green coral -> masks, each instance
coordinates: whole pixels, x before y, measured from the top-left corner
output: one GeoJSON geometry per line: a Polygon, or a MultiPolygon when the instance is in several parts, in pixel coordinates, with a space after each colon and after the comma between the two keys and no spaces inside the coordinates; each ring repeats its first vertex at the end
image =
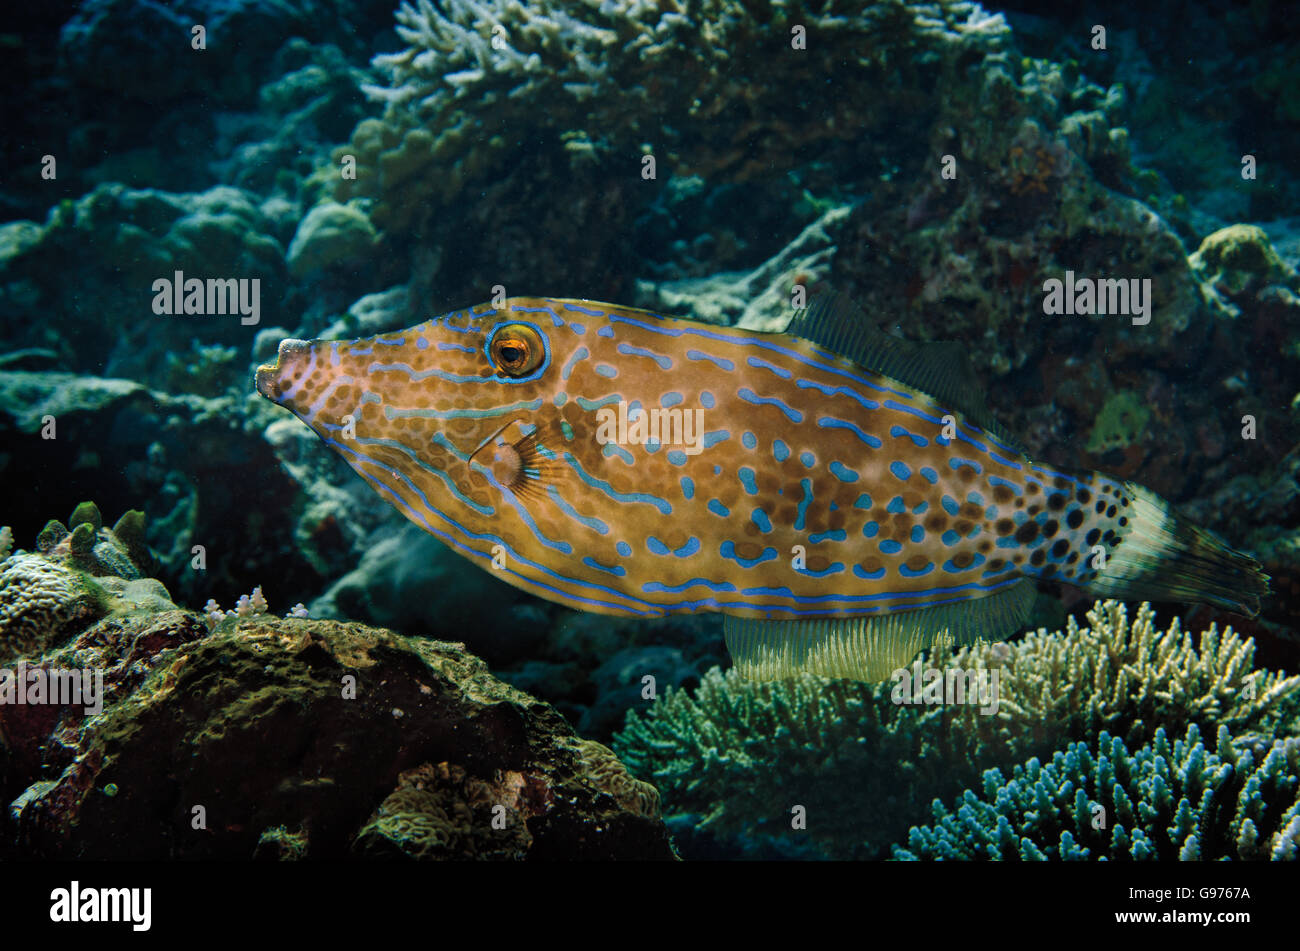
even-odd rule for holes
{"type": "Polygon", "coordinates": [[[1214,232],[1205,238],[1196,252],[1190,256],[1189,263],[1198,276],[1231,295],[1236,296],[1269,283],[1295,276],[1278,256],[1265,232],[1255,225],[1235,224],[1214,232]]]}
{"type": "Polygon", "coordinates": [[[369,96],[387,103],[382,119],[365,119],[335,157],[356,156],[356,180],[340,180],[335,195],[341,202],[358,195],[374,198],[373,220],[384,230],[407,230],[418,216],[451,201],[468,186],[489,181],[521,155],[532,161],[539,149],[557,152],[576,170],[612,157],[638,171],[644,145],[653,148],[660,163],[678,173],[737,178],[771,173],[772,163],[793,164],[819,144],[854,140],[890,115],[889,98],[867,93],[896,84],[899,69],[935,63],[955,65],[961,55],[1000,49],[1009,31],[1004,20],[968,2],[847,4],[833,0],[793,0],[777,4],[741,4],[726,0],[629,0],[625,2],[542,0],[525,4],[512,0],[419,0],[400,5],[397,32],[408,48],[373,60],[374,67],[389,77],[389,85],[364,87],[369,96]],[[829,74],[844,77],[848,85],[808,106],[789,94],[790,82],[829,74]],[[806,31],[806,48],[794,45],[796,27],[806,31]],[[756,69],[769,78],[762,85],[749,82],[756,69]]]}
{"type": "Polygon", "coordinates": [[[1125,390],[1115,394],[1108,398],[1096,418],[1086,449],[1089,453],[1098,454],[1115,449],[1123,449],[1141,440],[1152,413],[1133,392],[1125,390]]]}
{"type": "Polygon", "coordinates": [[[377,235],[368,217],[359,208],[330,201],[324,201],[313,208],[302,220],[287,252],[287,262],[292,276],[303,278],[314,272],[341,265],[357,268],[363,266],[372,254],[377,235]]]}
{"type": "Polygon", "coordinates": [[[1296,859],[1300,836],[1300,740],[1294,737],[1267,743],[1255,736],[1234,742],[1227,725],[1219,725],[1216,748],[1207,751],[1196,724],[1190,724],[1183,739],[1170,743],[1162,726],[1151,742],[1131,754],[1123,741],[1103,731],[1094,748],[1087,742],[1072,743],[1043,766],[1036,757],[1015,768],[1009,781],[995,768],[984,773],[981,796],[967,789],[950,810],[937,801],[933,804],[934,824],[910,830],[907,849],[895,846],[896,859],[1148,860],[1296,859]]]}
{"type": "Polygon", "coordinates": [[[1108,601],[1094,606],[1083,630],[1070,618],[1065,631],[1032,633],[1014,644],[981,644],[929,657],[928,664],[945,669],[997,669],[999,701],[996,715],[984,715],[976,705],[920,706],[892,704],[890,684],[869,684],[812,677],[769,683],[743,681],[734,671],[711,670],[694,693],[670,691],[644,714],[631,713],[613,748],[633,774],[659,787],[667,814],[694,819],[702,829],[741,848],[770,848],[789,854],[800,850],[837,858],[880,857],[889,842],[898,842],[933,799],[955,795],[991,767],[1010,768],[1030,757],[1048,755],[1073,738],[1092,744],[1103,731],[1137,747],[1151,739],[1159,725],[1181,734],[1191,724],[1281,735],[1300,732],[1300,678],[1253,669],[1254,641],[1212,626],[1195,640],[1174,621],[1164,632],[1156,629],[1152,609],[1143,604],[1131,624],[1124,604],[1108,601]],[[807,809],[808,832],[791,833],[790,809],[799,804],[807,809]]]}

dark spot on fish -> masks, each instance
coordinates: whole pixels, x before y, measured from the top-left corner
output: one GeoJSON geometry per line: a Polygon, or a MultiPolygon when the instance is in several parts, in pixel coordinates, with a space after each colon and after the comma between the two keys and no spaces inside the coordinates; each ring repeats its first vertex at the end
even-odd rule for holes
{"type": "Polygon", "coordinates": [[[1060,539],[1053,544],[1050,551],[1052,558],[1059,559],[1064,557],[1069,548],[1068,542],[1064,539],[1060,539]]]}
{"type": "Polygon", "coordinates": [[[917,554],[908,558],[905,564],[911,571],[918,572],[926,568],[930,563],[929,559],[922,555],[917,554]]]}
{"type": "Polygon", "coordinates": [[[1023,554],[1016,553],[1012,558],[1012,562],[1016,565],[1020,565],[1023,564],[1024,560],[1023,554]]]}
{"type": "Polygon", "coordinates": [[[1097,514],[1101,514],[1105,511],[1106,505],[1105,500],[1099,500],[1095,506],[1095,510],[1097,514]]]}
{"type": "Polygon", "coordinates": [[[994,558],[989,561],[989,571],[995,572],[1001,570],[1006,565],[1006,561],[1001,558],[994,558]]]}
{"type": "Polygon", "coordinates": [[[1068,564],[1073,564],[1077,562],[1079,557],[1078,552],[1071,552],[1066,560],[1068,564]]]}
{"type": "Polygon", "coordinates": [[[954,565],[960,569],[964,569],[970,566],[975,557],[969,552],[958,552],[952,559],[954,565]]]}
{"type": "Polygon", "coordinates": [[[1043,533],[1044,537],[1049,539],[1056,535],[1059,528],[1057,521],[1053,520],[1049,520],[1043,527],[1043,533]]]}
{"type": "Polygon", "coordinates": [[[878,558],[870,557],[860,563],[863,570],[869,574],[874,574],[879,572],[883,567],[882,563],[878,558]]]}
{"type": "Polygon", "coordinates": [[[1127,526],[1128,520],[1126,516],[1120,516],[1118,523],[1121,527],[1127,526]]]}
{"type": "Polygon", "coordinates": [[[1117,511],[1116,506],[1112,504],[1108,508],[1106,514],[1108,518],[1114,518],[1117,511]]]}
{"type": "Polygon", "coordinates": [[[971,502],[964,502],[960,509],[959,514],[969,519],[978,521],[982,519],[984,514],[984,510],[981,506],[971,502]]]}
{"type": "Polygon", "coordinates": [[[1060,476],[1056,476],[1053,481],[1054,486],[1059,489],[1065,489],[1069,488],[1070,484],[1069,480],[1060,476]]]}
{"type": "Polygon", "coordinates": [[[821,572],[826,570],[830,565],[830,561],[827,557],[820,555],[811,555],[807,558],[806,567],[810,570],[816,572],[821,572]]]}
{"type": "Polygon", "coordinates": [[[1030,495],[1035,495],[1039,493],[1040,489],[1037,483],[1030,482],[1026,487],[1026,492],[1030,495]]]}
{"type": "Polygon", "coordinates": [[[1080,488],[1077,492],[1077,500],[1082,504],[1087,504],[1091,498],[1091,494],[1087,488],[1080,488]]]}
{"type": "Polygon", "coordinates": [[[758,558],[764,550],[762,545],[754,542],[743,541],[735,545],[735,551],[738,556],[747,560],[752,560],[758,558]]]}
{"type": "Polygon", "coordinates": [[[1016,540],[1023,544],[1027,544],[1035,540],[1039,536],[1040,529],[1037,523],[1033,521],[1027,521],[1016,530],[1015,535],[1016,540]]]}
{"type": "Polygon", "coordinates": [[[1010,501],[1015,497],[1015,493],[1008,487],[1004,485],[996,485],[993,491],[993,497],[996,502],[1004,504],[1010,501]]]}
{"type": "Polygon", "coordinates": [[[962,466],[958,471],[958,478],[963,482],[969,483],[975,479],[976,475],[974,469],[969,466],[962,466]]]}
{"type": "Polygon", "coordinates": [[[986,538],[981,540],[978,544],[978,548],[980,552],[985,553],[989,552],[992,549],[993,545],[992,541],[986,538]]]}
{"type": "Polygon", "coordinates": [[[1008,518],[1004,518],[998,520],[995,524],[995,529],[1000,536],[1005,536],[1010,534],[1015,529],[1014,522],[1008,518]]]}
{"type": "Polygon", "coordinates": [[[748,535],[754,535],[759,533],[759,527],[752,521],[744,523],[744,532],[748,535]]]}
{"type": "Polygon", "coordinates": [[[937,533],[943,531],[947,524],[947,517],[942,511],[934,511],[926,516],[923,524],[927,531],[937,533]]]}
{"type": "Polygon", "coordinates": [[[1085,538],[1085,542],[1089,547],[1094,546],[1101,537],[1101,533],[1099,529],[1094,528],[1089,532],[1085,538]]]}
{"type": "Polygon", "coordinates": [[[1067,515],[1066,520],[1068,526],[1072,529],[1077,529],[1081,525],[1084,518],[1083,513],[1081,509],[1074,509],[1067,515]]]}
{"type": "Polygon", "coordinates": [[[1048,508],[1053,511],[1059,511],[1065,507],[1066,503],[1066,495],[1057,493],[1050,496],[1047,501],[1048,508]]]}
{"type": "Polygon", "coordinates": [[[973,523],[963,519],[958,519],[953,525],[954,530],[961,536],[964,537],[968,534],[973,527],[973,523]]]}
{"type": "Polygon", "coordinates": [[[1040,548],[1032,553],[1030,561],[1033,566],[1040,566],[1045,562],[1046,558],[1044,551],[1040,548]]]}

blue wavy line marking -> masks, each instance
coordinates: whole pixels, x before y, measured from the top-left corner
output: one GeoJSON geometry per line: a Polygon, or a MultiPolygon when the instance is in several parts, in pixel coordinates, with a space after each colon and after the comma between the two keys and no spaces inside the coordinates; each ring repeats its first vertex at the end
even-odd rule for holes
{"type": "Polygon", "coordinates": [[[601,535],[608,535],[609,527],[605,522],[598,518],[581,514],[566,500],[560,495],[555,485],[547,485],[547,494],[568,517],[601,535]]]}
{"type": "Polygon", "coordinates": [[[817,544],[823,541],[829,540],[836,541],[845,541],[847,537],[847,532],[843,529],[832,529],[825,532],[811,534],[808,540],[810,544],[817,544]]]}
{"type": "Polygon", "coordinates": [[[736,368],[734,362],[725,358],[717,357],[699,350],[691,349],[686,352],[687,360],[698,361],[702,360],[710,362],[722,369],[726,371],[732,371],[736,368]]]}
{"type": "Polygon", "coordinates": [[[582,560],[584,564],[601,571],[617,576],[622,577],[626,575],[626,571],[624,567],[619,565],[611,566],[607,566],[600,563],[589,556],[584,556],[582,560]]]}
{"type": "Polygon", "coordinates": [[[669,370],[673,365],[673,359],[666,355],[657,353],[648,349],[621,342],[616,348],[618,352],[625,355],[640,356],[652,359],[663,370],[669,370]]]}
{"type": "Polygon", "coordinates": [[[817,426],[824,428],[838,428],[848,430],[853,433],[863,442],[872,448],[878,449],[883,446],[883,442],[878,438],[865,432],[855,424],[834,417],[824,416],[817,419],[817,426]]]}
{"type": "Polygon", "coordinates": [[[651,592],[680,593],[689,587],[703,586],[715,591],[732,592],[736,591],[735,585],[728,582],[716,582],[702,578],[695,578],[677,585],[666,585],[660,582],[648,582],[642,585],[643,591],[651,592]]]}
{"type": "Polygon", "coordinates": [[[767,370],[773,373],[783,380],[790,380],[793,375],[791,371],[771,363],[758,357],[750,356],[746,361],[750,366],[767,370]]]}
{"type": "Polygon", "coordinates": [[[803,413],[787,405],[784,401],[774,397],[759,397],[751,388],[742,386],[737,392],[738,398],[755,405],[771,405],[779,409],[794,423],[801,423],[803,419],[803,413]]]}
{"type": "Polygon", "coordinates": [[[586,346],[582,346],[571,355],[562,368],[561,373],[561,379],[567,381],[571,374],[577,363],[590,357],[590,351],[586,346]]]}
{"type": "Polygon", "coordinates": [[[542,404],[542,398],[533,399],[487,409],[460,409],[443,411],[425,407],[409,409],[385,405],[385,414],[388,419],[401,418],[422,418],[445,419],[471,418],[475,419],[496,417],[520,412],[537,410],[542,404]]]}
{"type": "Polygon", "coordinates": [[[991,485],[998,486],[1004,486],[1010,489],[1016,496],[1023,496],[1023,489],[1016,483],[999,477],[995,475],[990,475],[988,480],[991,485]]]}
{"type": "Polygon", "coordinates": [[[751,568],[766,561],[770,561],[778,557],[777,549],[768,546],[755,559],[746,559],[736,553],[734,541],[728,540],[721,543],[719,551],[721,556],[735,562],[745,568],[751,568]]]}
{"type": "Polygon", "coordinates": [[[804,531],[807,511],[813,499],[813,492],[811,479],[804,478],[800,480],[800,485],[804,493],[802,499],[798,504],[797,515],[794,525],[795,530],[800,531],[804,531]]]}
{"type": "Polygon", "coordinates": [[[841,562],[835,562],[825,569],[820,571],[805,568],[795,570],[804,575],[815,578],[821,578],[842,573],[845,569],[845,565],[841,562]]]}
{"type": "Polygon", "coordinates": [[[614,501],[628,503],[634,502],[652,505],[665,515],[672,515],[673,508],[666,500],[647,493],[623,493],[616,490],[607,482],[596,477],[587,472],[571,452],[566,451],[562,454],[564,460],[586,484],[601,491],[614,501]]]}

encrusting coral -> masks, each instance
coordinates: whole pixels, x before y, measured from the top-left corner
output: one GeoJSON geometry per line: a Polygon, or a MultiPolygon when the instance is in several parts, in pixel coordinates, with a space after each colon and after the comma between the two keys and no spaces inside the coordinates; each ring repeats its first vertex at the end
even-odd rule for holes
{"type": "Polygon", "coordinates": [[[895,847],[894,856],[900,859],[1144,860],[1289,859],[1300,857],[1300,739],[1291,737],[1268,744],[1257,737],[1235,744],[1227,726],[1219,725],[1216,747],[1208,751],[1195,724],[1190,724],[1183,739],[1170,743],[1163,728],[1158,729],[1153,741],[1130,754],[1123,741],[1103,731],[1095,744],[1074,742],[1043,765],[1036,757],[1015,768],[1009,781],[995,768],[983,774],[982,796],[968,789],[949,810],[936,800],[933,825],[911,829],[907,848],[895,847]]]}
{"type": "Polygon", "coordinates": [[[891,702],[892,685],[808,678],[774,683],[745,682],[733,671],[711,670],[694,694],[669,691],[644,714],[634,712],[614,742],[615,751],[637,777],[653,782],[661,792],[667,813],[696,818],[696,825],[740,850],[773,849],[779,854],[813,853],[833,857],[878,857],[926,812],[931,800],[957,794],[990,767],[1009,768],[1033,756],[1046,756],[1073,740],[1090,745],[1104,732],[1135,748],[1151,740],[1159,726],[1180,735],[1191,725],[1282,736],[1300,733],[1300,677],[1253,669],[1254,642],[1212,626],[1196,640],[1175,622],[1160,632],[1149,605],[1142,605],[1131,623],[1121,602],[1100,602],[1088,613],[1089,627],[1081,629],[1071,620],[1064,631],[1032,633],[1017,643],[981,644],[928,658],[926,665],[947,670],[997,670],[997,712],[987,716],[978,704],[902,705],[891,702]],[[807,808],[807,833],[790,831],[790,809],[797,804],[807,808]]]}

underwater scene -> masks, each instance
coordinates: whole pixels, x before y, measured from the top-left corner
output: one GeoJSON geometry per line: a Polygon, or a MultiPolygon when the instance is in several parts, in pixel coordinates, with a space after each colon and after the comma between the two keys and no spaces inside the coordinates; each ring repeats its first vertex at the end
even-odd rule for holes
{"type": "MultiPolygon", "coordinates": [[[[10,11],[0,32],[6,74],[0,226],[0,859],[17,860],[471,860],[1265,862],[1300,858],[1300,9],[1286,2],[1004,3],[816,0],[85,0],[10,11]]],[[[72,885],[50,912],[85,921],[108,913],[72,885]]]]}

